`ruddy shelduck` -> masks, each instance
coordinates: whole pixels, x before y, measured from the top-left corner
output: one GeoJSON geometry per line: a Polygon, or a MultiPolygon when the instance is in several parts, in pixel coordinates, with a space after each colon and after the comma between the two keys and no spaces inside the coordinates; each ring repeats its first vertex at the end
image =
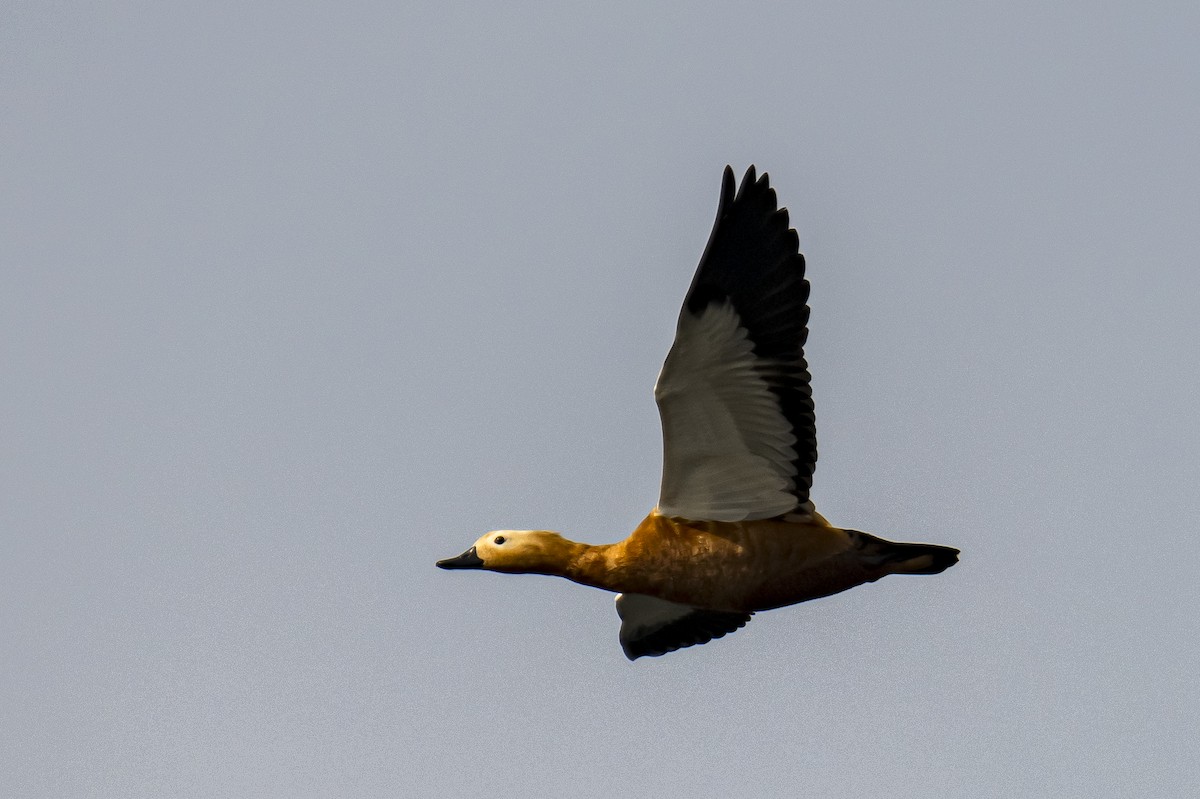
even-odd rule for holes
{"type": "Polygon", "coordinates": [[[655,656],[718,638],[743,626],[754,613],[830,595],[893,574],[937,574],[956,563],[959,550],[939,545],[890,542],[866,533],[833,526],[815,511],[809,496],[817,453],[810,376],[803,349],[807,336],[809,286],[797,236],[767,179],[750,167],[737,191],[732,170],[726,166],[715,225],[681,309],[675,338],[654,389],[663,429],[663,471],[658,505],[624,542],[599,546],[573,542],[551,531],[502,529],[485,534],[460,556],[437,562],[440,568],[552,575],[614,592],[621,625],[619,640],[627,657],[655,656]]]}

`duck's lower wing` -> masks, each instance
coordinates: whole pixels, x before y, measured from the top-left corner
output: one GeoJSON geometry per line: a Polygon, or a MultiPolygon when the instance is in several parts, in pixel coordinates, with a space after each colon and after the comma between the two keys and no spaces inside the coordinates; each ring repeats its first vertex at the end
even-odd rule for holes
{"type": "Polygon", "coordinates": [[[749,621],[752,614],[702,609],[640,594],[621,594],[616,597],[616,608],[621,621],[620,642],[626,656],[631,660],[644,656],[660,656],[678,649],[705,643],[739,629],[749,621]]]}

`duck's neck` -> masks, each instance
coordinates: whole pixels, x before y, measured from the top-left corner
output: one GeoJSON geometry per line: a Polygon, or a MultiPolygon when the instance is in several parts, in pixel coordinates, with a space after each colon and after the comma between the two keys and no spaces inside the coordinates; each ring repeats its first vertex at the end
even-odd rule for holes
{"type": "Polygon", "coordinates": [[[538,548],[518,566],[510,569],[500,567],[496,570],[523,573],[534,573],[563,577],[577,583],[609,590],[621,590],[614,585],[621,544],[593,545],[572,541],[556,533],[547,531],[541,535],[538,548]]]}
{"type": "Polygon", "coordinates": [[[619,544],[593,545],[570,542],[572,550],[562,569],[558,574],[576,583],[609,590],[618,590],[613,587],[613,582],[616,577],[614,555],[619,544]]]}

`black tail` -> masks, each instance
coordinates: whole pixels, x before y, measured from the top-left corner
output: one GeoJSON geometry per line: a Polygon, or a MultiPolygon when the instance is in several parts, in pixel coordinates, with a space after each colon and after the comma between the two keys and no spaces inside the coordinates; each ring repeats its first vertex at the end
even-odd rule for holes
{"type": "Polygon", "coordinates": [[[856,543],[866,556],[872,559],[885,569],[885,573],[931,575],[941,572],[958,562],[959,550],[951,547],[929,544],[892,542],[858,531],[846,531],[856,536],[856,543]]]}

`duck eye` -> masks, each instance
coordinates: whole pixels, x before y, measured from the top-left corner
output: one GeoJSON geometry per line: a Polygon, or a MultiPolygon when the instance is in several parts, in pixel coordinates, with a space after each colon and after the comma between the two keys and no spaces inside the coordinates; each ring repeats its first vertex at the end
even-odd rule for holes
{"type": "Polygon", "coordinates": [[[494,540],[494,544],[500,545],[504,544],[506,540],[504,536],[497,536],[494,540]]]}

